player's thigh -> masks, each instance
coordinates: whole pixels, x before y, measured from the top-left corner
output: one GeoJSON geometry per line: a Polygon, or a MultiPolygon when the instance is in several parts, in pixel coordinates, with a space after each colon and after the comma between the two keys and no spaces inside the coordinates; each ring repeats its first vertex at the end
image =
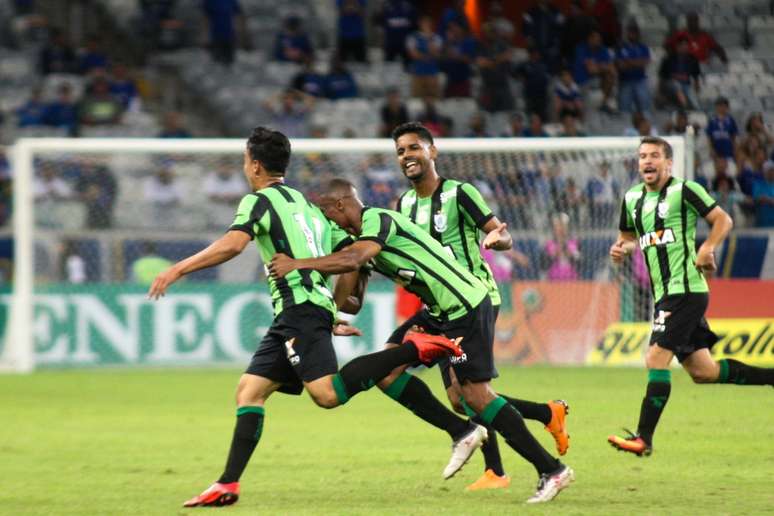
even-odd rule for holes
{"type": "Polygon", "coordinates": [[[248,406],[263,406],[267,398],[282,385],[268,378],[247,373],[243,373],[240,379],[237,387],[236,398],[237,407],[248,406]]]}
{"type": "Polygon", "coordinates": [[[669,367],[674,356],[674,354],[671,350],[661,347],[659,344],[655,343],[650,345],[645,357],[646,367],[649,369],[665,369],[669,367]]]}
{"type": "Polygon", "coordinates": [[[719,374],[719,365],[712,357],[709,349],[705,348],[695,351],[683,359],[682,365],[696,383],[712,383],[718,380],[719,374]]]}

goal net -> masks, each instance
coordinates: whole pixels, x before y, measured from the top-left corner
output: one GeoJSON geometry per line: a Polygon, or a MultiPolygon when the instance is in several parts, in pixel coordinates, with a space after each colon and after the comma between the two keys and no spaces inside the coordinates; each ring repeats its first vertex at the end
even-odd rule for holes
{"type": "MultiPolygon", "coordinates": [[[[262,264],[254,245],[225,265],[191,274],[156,303],[145,295],[153,276],[171,263],[203,248],[230,227],[238,201],[248,190],[241,171],[245,140],[21,139],[12,147],[14,209],[0,228],[0,268],[4,288],[0,305],[0,370],[28,371],[35,368],[71,366],[245,364],[273,317],[262,264]]],[[[650,300],[644,264],[635,258],[620,268],[611,268],[606,252],[616,236],[621,193],[637,180],[637,138],[439,139],[436,167],[441,175],[475,184],[496,215],[508,224],[514,238],[514,251],[486,255],[503,295],[494,350],[499,361],[581,363],[610,323],[650,319],[650,300]]],[[[354,181],[365,204],[389,207],[409,185],[399,170],[391,140],[295,140],[286,182],[314,198],[321,184],[338,175],[354,181]]],[[[396,289],[390,281],[373,278],[363,310],[354,321],[364,332],[363,337],[335,339],[340,361],[381,348],[396,323],[396,289]]],[[[686,138],[668,138],[675,150],[675,176],[693,168],[686,138]]]]}

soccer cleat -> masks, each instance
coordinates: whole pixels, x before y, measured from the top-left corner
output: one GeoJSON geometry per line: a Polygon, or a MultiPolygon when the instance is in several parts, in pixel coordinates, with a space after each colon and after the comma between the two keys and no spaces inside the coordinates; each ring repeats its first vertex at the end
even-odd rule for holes
{"type": "Polygon", "coordinates": [[[614,435],[608,436],[608,443],[618,450],[632,453],[638,456],[650,456],[652,453],[652,446],[646,442],[642,437],[626,429],[623,430],[629,435],[624,438],[614,435]]]}
{"type": "Polygon", "coordinates": [[[446,355],[461,356],[463,352],[459,344],[460,338],[453,341],[442,335],[434,335],[411,330],[404,335],[403,344],[410,343],[417,348],[419,361],[429,365],[436,359],[446,355]]]}
{"type": "Polygon", "coordinates": [[[478,449],[488,438],[488,434],[486,428],[481,425],[475,425],[475,427],[467,434],[453,443],[452,448],[452,455],[449,462],[443,472],[443,478],[448,479],[452,477],[467,463],[474,451],[478,449]]]}
{"type": "Polygon", "coordinates": [[[481,477],[473,483],[466,487],[466,491],[470,491],[505,488],[509,487],[510,483],[510,479],[507,475],[499,476],[491,469],[487,469],[481,477]]]}
{"type": "Polygon", "coordinates": [[[549,474],[542,474],[538,482],[536,493],[525,502],[528,503],[542,503],[550,501],[556,497],[558,493],[568,486],[575,478],[573,470],[568,466],[562,464],[559,470],[549,474]]]}
{"type": "Polygon", "coordinates": [[[554,400],[547,403],[551,410],[552,416],[551,420],[545,428],[553,437],[555,441],[557,451],[559,455],[565,455],[569,447],[569,436],[566,429],[565,421],[566,417],[569,412],[569,405],[563,400],[554,400]]]}
{"type": "Polygon", "coordinates": [[[239,499],[239,482],[225,483],[218,483],[216,482],[199,495],[185,502],[182,507],[197,507],[210,506],[219,507],[234,504],[239,499]]]}

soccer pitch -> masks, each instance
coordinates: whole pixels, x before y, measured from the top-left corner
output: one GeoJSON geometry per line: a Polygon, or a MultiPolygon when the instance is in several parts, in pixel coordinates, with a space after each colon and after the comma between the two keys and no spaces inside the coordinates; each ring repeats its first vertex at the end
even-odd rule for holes
{"type": "MultiPolygon", "coordinates": [[[[449,457],[450,442],[445,434],[429,426],[375,389],[357,396],[345,406],[329,411],[315,407],[307,396],[293,397],[277,394],[268,402],[263,437],[242,480],[242,496],[236,506],[183,510],[180,504],[212,483],[222,471],[234,422],[233,392],[240,370],[128,370],[48,371],[26,376],[0,375],[0,514],[105,514],[161,515],[206,513],[249,514],[513,514],[759,514],[774,513],[774,393],[772,387],[695,386],[683,372],[674,373],[672,395],[656,434],[654,456],[643,459],[617,452],[607,445],[606,436],[625,426],[635,428],[646,381],[645,369],[500,367],[501,377],[493,382],[498,391],[527,399],[565,398],[569,403],[570,450],[563,460],[574,468],[577,481],[548,505],[525,506],[536,485],[536,472],[500,439],[505,466],[513,481],[508,490],[468,493],[463,488],[482,474],[483,462],[479,452],[455,478],[445,482],[440,475],[449,457]]],[[[544,445],[553,451],[553,440],[539,423],[528,424],[544,445]]],[[[440,395],[442,386],[436,369],[420,375],[440,395]]]]}

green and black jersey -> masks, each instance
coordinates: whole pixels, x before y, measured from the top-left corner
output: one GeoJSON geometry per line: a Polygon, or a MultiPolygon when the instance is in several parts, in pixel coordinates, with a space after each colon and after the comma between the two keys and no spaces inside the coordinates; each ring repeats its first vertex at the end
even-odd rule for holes
{"type": "Polygon", "coordinates": [[[474,274],[487,287],[493,306],[498,306],[502,301],[491,271],[481,254],[479,239],[479,232],[494,215],[479,192],[473,185],[449,179],[441,178],[441,182],[430,197],[420,198],[414,189],[408,190],[399,198],[397,209],[434,238],[464,267],[474,274]]]}
{"type": "Polygon", "coordinates": [[[651,280],[651,286],[656,302],[667,295],[708,292],[707,282],[695,265],[696,255],[695,239],[697,216],[705,217],[716,205],[714,199],[696,182],[682,180],[672,177],[659,192],[648,192],[643,182],[626,191],[622,204],[619,227],[621,231],[635,233],[639,239],[639,245],[644,253],[651,280]]]}
{"type": "MultiPolygon", "coordinates": [[[[296,259],[317,257],[330,254],[332,249],[340,240],[349,238],[345,232],[327,220],[318,208],[307,201],[301,193],[283,184],[275,184],[256,192],[246,195],[240,202],[235,219],[230,229],[243,231],[255,239],[264,262],[268,264],[275,253],[283,253],[296,259]]],[[[336,309],[328,278],[316,271],[306,269],[291,271],[286,277],[276,280],[270,277],[268,281],[273,303],[275,317],[288,307],[306,302],[310,302],[336,313],[336,309]]]]}
{"type": "Polygon", "coordinates": [[[463,316],[480,304],[487,294],[483,284],[466,269],[450,257],[438,241],[427,238],[427,233],[400,213],[392,210],[366,207],[362,213],[362,231],[358,239],[377,242],[382,248],[381,252],[373,259],[374,269],[418,296],[424,302],[432,316],[444,320],[453,320],[463,316]]]}

